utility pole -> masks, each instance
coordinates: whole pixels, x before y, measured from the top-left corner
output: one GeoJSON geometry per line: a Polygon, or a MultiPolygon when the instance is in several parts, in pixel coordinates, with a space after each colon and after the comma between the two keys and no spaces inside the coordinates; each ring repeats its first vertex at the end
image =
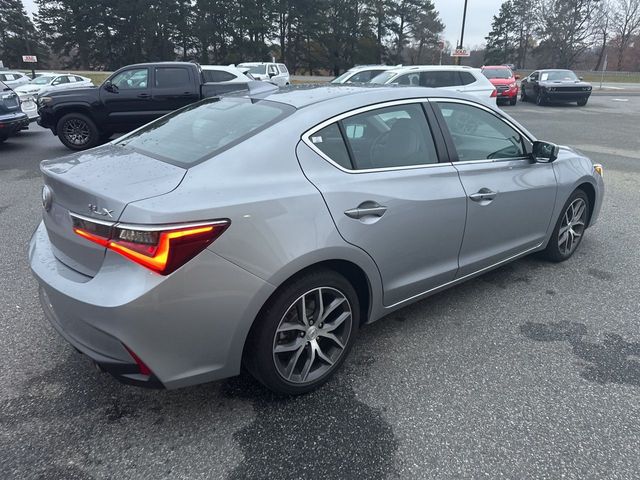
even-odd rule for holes
{"type": "MultiPolygon", "coordinates": [[[[467,8],[467,4],[468,0],[465,0],[464,5],[463,15],[462,26],[460,41],[460,42],[458,46],[459,49],[463,49],[464,34],[465,28],[466,18],[467,8]]],[[[456,60],[456,64],[459,65],[461,64],[461,57],[457,57],[456,60]]]]}

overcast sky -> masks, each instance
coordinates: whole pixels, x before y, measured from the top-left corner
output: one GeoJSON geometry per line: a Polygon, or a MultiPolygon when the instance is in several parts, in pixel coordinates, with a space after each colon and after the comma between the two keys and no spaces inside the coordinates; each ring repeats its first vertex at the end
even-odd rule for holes
{"type": "MultiPolygon", "coordinates": [[[[484,38],[489,32],[492,16],[497,13],[502,0],[468,0],[468,6],[467,19],[465,31],[465,46],[473,47],[480,44],[484,43],[484,38]]],[[[464,4],[464,0],[434,0],[435,5],[446,27],[444,34],[445,38],[455,46],[457,43],[461,32],[462,12],[464,4]]],[[[26,8],[29,13],[33,13],[36,9],[34,4],[34,0],[22,0],[26,8]]]]}

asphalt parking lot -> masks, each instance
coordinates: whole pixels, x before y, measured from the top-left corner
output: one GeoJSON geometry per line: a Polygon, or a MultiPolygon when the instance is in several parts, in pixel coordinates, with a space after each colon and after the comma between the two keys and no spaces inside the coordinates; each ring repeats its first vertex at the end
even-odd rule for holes
{"type": "Polygon", "coordinates": [[[28,270],[25,248],[40,216],[39,160],[69,153],[53,135],[35,125],[0,147],[0,479],[272,478],[375,479],[396,478],[623,479],[640,478],[640,281],[640,138],[640,97],[593,97],[586,107],[524,104],[504,108],[541,139],[574,146],[605,166],[606,197],[599,223],[589,230],[576,256],[562,264],[551,264],[534,257],[525,258],[402,310],[362,330],[360,338],[341,372],[323,388],[307,396],[287,399],[272,397],[246,375],[224,381],[175,391],[155,391],[126,386],[97,371],[46,324],[38,304],[36,285],[28,270]]]}

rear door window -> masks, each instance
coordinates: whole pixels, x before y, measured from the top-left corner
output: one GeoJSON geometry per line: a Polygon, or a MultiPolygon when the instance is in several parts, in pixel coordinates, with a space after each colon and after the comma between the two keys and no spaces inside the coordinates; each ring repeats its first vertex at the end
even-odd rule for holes
{"type": "Polygon", "coordinates": [[[461,81],[457,71],[448,71],[426,71],[420,73],[420,85],[426,87],[438,88],[456,86],[460,85],[461,81]]]}
{"type": "Polygon", "coordinates": [[[438,163],[438,158],[432,134],[422,107],[418,102],[403,105],[384,107],[354,115],[332,124],[308,136],[310,143],[331,160],[344,168],[358,170],[365,170],[417,166],[438,163]]]}
{"type": "Polygon", "coordinates": [[[178,88],[188,86],[190,85],[189,69],[178,67],[159,67],[155,69],[155,87],[160,89],[167,88],[178,88]]]}
{"type": "Polygon", "coordinates": [[[128,147],[172,164],[187,168],[211,157],[245,140],[268,127],[278,122],[295,111],[294,107],[280,103],[237,98],[211,98],[190,105],[163,117],[122,138],[117,144],[128,147]]]}

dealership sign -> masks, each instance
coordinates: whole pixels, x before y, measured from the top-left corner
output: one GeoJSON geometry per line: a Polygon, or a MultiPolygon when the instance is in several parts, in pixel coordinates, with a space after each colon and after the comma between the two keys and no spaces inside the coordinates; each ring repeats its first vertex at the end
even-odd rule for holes
{"type": "Polygon", "coordinates": [[[23,55],[22,57],[22,61],[26,63],[37,63],[37,57],[34,55],[23,55]]]}
{"type": "Polygon", "coordinates": [[[468,57],[470,56],[470,52],[468,50],[462,49],[457,49],[450,55],[453,57],[468,57]]]}

